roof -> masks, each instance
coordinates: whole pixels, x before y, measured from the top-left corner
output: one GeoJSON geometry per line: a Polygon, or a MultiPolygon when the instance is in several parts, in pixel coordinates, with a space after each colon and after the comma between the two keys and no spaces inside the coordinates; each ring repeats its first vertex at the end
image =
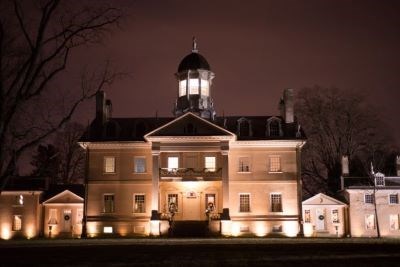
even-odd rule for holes
{"type": "Polygon", "coordinates": [[[178,67],[178,72],[186,71],[187,70],[195,70],[200,69],[207,70],[211,70],[210,66],[206,59],[200,54],[196,52],[192,52],[192,53],[183,58],[178,67]]]}
{"type": "MultiPolygon", "coordinates": [[[[299,132],[298,123],[285,123],[282,117],[276,116],[226,116],[222,117],[217,117],[215,121],[209,121],[233,134],[237,135],[237,140],[291,140],[296,139],[305,140],[306,136],[301,128],[299,132]],[[280,121],[281,129],[281,136],[269,136],[267,129],[268,122],[272,120],[276,120],[280,121]],[[242,129],[247,128],[247,134],[239,133],[239,125],[241,125],[242,129]]],[[[126,141],[145,141],[144,136],[149,133],[176,119],[175,117],[161,118],[111,118],[103,125],[96,120],[93,121],[86,132],[82,137],[80,141],[85,142],[126,141]]],[[[176,127],[186,127],[182,124],[177,124],[176,127]]],[[[185,129],[180,129],[182,133],[185,129]]]]}
{"type": "MultiPolygon", "coordinates": [[[[366,189],[373,188],[374,184],[374,181],[369,177],[344,177],[344,188],[347,189],[366,189]]],[[[392,188],[400,188],[400,177],[385,177],[385,185],[383,186],[376,186],[376,188],[384,189],[385,188],[389,189],[392,188]]]]}
{"type": "Polygon", "coordinates": [[[303,205],[347,205],[341,201],[340,201],[337,199],[329,196],[322,193],[319,193],[314,196],[302,202],[303,205]]]}
{"type": "Polygon", "coordinates": [[[4,189],[4,191],[44,191],[46,188],[46,178],[44,177],[40,177],[20,176],[15,176],[10,178],[6,185],[4,189]]]}
{"type": "Polygon", "coordinates": [[[85,194],[85,189],[83,184],[69,184],[67,185],[51,185],[47,191],[45,193],[42,200],[44,201],[48,200],[57,195],[67,190],[73,193],[82,198],[84,198],[85,194]]]}

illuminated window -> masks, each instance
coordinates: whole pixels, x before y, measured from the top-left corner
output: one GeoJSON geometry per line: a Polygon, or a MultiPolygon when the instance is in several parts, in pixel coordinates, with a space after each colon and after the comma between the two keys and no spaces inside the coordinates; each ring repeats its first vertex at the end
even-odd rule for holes
{"type": "Polygon", "coordinates": [[[210,210],[211,208],[211,211],[216,210],[216,204],[215,200],[216,198],[215,194],[206,194],[205,197],[205,206],[207,210],[210,210]]]}
{"type": "Polygon", "coordinates": [[[374,202],[374,198],[373,194],[365,194],[364,196],[364,200],[366,204],[373,204],[374,202]]]}
{"type": "Polygon", "coordinates": [[[103,209],[105,213],[113,213],[114,211],[114,195],[112,194],[105,194],[104,196],[103,194],[104,202],[104,209],[103,209]]]}
{"type": "Polygon", "coordinates": [[[208,156],[206,157],[205,158],[205,166],[206,170],[211,171],[215,171],[216,169],[216,158],[212,156],[208,156]]]}
{"type": "Polygon", "coordinates": [[[399,215],[397,214],[391,214],[390,217],[390,230],[394,231],[399,230],[399,215]]]}
{"type": "Polygon", "coordinates": [[[104,157],[104,172],[107,173],[115,173],[115,157],[104,157]]]}
{"type": "Polygon", "coordinates": [[[369,214],[365,215],[365,229],[367,230],[371,230],[375,229],[375,216],[372,214],[369,214]]]}
{"type": "Polygon", "coordinates": [[[168,157],[168,171],[176,171],[179,167],[179,158],[174,156],[175,157],[168,157]]]}
{"type": "Polygon", "coordinates": [[[239,167],[238,172],[250,172],[250,158],[248,157],[240,157],[239,160],[239,167]]]}
{"type": "Polygon", "coordinates": [[[250,194],[240,194],[239,197],[240,199],[239,212],[250,212],[250,194]]]}
{"type": "Polygon", "coordinates": [[[305,210],[304,217],[304,222],[307,223],[311,223],[311,215],[310,210],[305,210]]]}
{"type": "Polygon", "coordinates": [[[385,184],[385,179],[384,175],[383,175],[379,173],[377,175],[376,173],[375,180],[375,185],[378,186],[384,186],[385,184]]]}
{"type": "Polygon", "coordinates": [[[201,95],[204,96],[209,96],[209,84],[208,80],[203,80],[202,78],[201,83],[201,95]]]}
{"type": "Polygon", "coordinates": [[[270,195],[271,199],[271,211],[274,212],[282,212],[282,198],[281,194],[275,193],[273,193],[270,195]]]}
{"type": "Polygon", "coordinates": [[[145,195],[143,194],[138,194],[134,195],[134,213],[145,213],[145,195]]]}
{"type": "Polygon", "coordinates": [[[21,231],[22,227],[22,216],[20,215],[14,215],[13,219],[12,230],[15,231],[21,231]]]}
{"type": "Polygon", "coordinates": [[[339,213],[337,209],[333,209],[332,212],[332,223],[339,223],[339,213]]]}
{"type": "Polygon", "coordinates": [[[269,164],[270,170],[268,171],[273,172],[281,172],[281,158],[278,156],[272,156],[270,157],[269,158],[269,164]]]}
{"type": "Polygon", "coordinates": [[[57,217],[57,209],[50,209],[49,212],[49,219],[48,224],[51,225],[56,225],[58,224],[57,217]]]}
{"type": "Polygon", "coordinates": [[[24,197],[23,195],[19,195],[15,197],[15,204],[21,206],[24,204],[24,197]]]}
{"type": "Polygon", "coordinates": [[[168,206],[168,210],[171,211],[177,212],[178,210],[178,195],[176,194],[168,194],[168,200],[167,198],[168,206]]]}
{"type": "Polygon", "coordinates": [[[187,81],[185,80],[183,80],[179,82],[179,97],[186,95],[186,87],[187,81]]]}
{"type": "Polygon", "coordinates": [[[104,227],[103,228],[103,233],[112,234],[113,232],[113,227],[111,226],[106,226],[104,227]]]}
{"type": "Polygon", "coordinates": [[[189,92],[191,95],[195,94],[199,94],[199,79],[189,79],[189,92]]]}
{"type": "Polygon", "coordinates": [[[146,171],[146,161],[145,157],[135,157],[134,160],[134,172],[137,173],[145,173],[146,171]]]}
{"type": "Polygon", "coordinates": [[[389,197],[389,204],[397,204],[399,203],[398,198],[398,194],[390,194],[389,197]]]}

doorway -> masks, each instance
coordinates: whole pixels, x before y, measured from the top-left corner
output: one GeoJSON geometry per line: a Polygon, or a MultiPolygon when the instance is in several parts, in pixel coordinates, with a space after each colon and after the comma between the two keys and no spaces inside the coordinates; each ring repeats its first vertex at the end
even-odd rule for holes
{"type": "Polygon", "coordinates": [[[185,199],[184,197],[183,210],[183,214],[182,219],[185,220],[196,221],[200,220],[200,196],[195,192],[188,192],[187,191],[185,199]]]}
{"type": "Polygon", "coordinates": [[[321,208],[317,208],[319,209],[316,209],[316,230],[318,231],[322,231],[326,230],[326,222],[325,213],[325,209],[321,208]]]}

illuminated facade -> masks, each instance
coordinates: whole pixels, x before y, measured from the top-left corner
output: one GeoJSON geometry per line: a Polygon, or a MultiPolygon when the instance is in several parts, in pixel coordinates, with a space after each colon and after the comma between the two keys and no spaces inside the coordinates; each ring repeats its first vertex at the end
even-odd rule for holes
{"type": "Polygon", "coordinates": [[[88,167],[86,216],[88,236],[111,235],[123,236],[140,235],[167,235],[175,226],[175,222],[208,222],[208,228],[211,232],[234,236],[247,235],[265,236],[272,234],[295,237],[300,231],[301,209],[300,154],[306,139],[295,119],[293,111],[293,90],[286,89],[280,104],[281,115],[277,116],[238,116],[216,117],[212,97],[212,80],[215,76],[205,58],[199,54],[194,40],[192,52],[181,61],[176,76],[178,81],[177,98],[174,108],[174,118],[112,118],[111,113],[111,102],[105,98],[104,91],[98,94],[96,100],[96,118],[79,144],[88,151],[88,167]]]}

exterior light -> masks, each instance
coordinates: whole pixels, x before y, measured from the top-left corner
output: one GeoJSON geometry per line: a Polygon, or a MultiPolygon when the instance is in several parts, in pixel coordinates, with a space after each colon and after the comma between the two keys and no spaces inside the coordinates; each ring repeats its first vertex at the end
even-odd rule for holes
{"type": "Polygon", "coordinates": [[[152,212],[150,222],[150,235],[153,236],[159,236],[160,234],[160,216],[157,210],[152,210],[152,212]]]}
{"type": "Polygon", "coordinates": [[[110,234],[114,233],[113,232],[113,227],[111,226],[104,226],[103,229],[103,233],[110,234]]]}
{"type": "Polygon", "coordinates": [[[11,238],[11,232],[10,228],[11,228],[9,224],[3,223],[1,227],[1,238],[7,240],[11,238]]]}
{"type": "Polygon", "coordinates": [[[298,233],[298,222],[296,221],[288,221],[284,222],[284,233],[289,237],[296,237],[298,233]]]}
{"type": "Polygon", "coordinates": [[[307,237],[311,237],[313,234],[313,225],[310,223],[305,223],[303,224],[304,232],[304,236],[307,237]]]}

